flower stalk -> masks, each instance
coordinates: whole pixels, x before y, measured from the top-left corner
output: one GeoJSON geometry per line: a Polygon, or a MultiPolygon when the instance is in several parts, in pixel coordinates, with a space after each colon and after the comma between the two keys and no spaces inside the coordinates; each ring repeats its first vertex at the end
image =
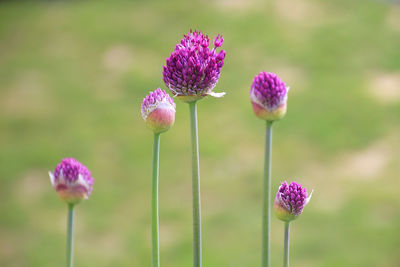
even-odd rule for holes
{"type": "Polygon", "coordinates": [[[272,142],[272,127],[273,121],[266,121],[266,136],[265,151],[264,174],[264,187],[263,198],[262,225],[263,229],[262,234],[262,267],[270,267],[270,229],[271,207],[271,180],[272,142]]]}
{"type": "Polygon", "coordinates": [[[74,221],[74,204],[68,204],[68,208],[67,225],[67,237],[66,256],[66,266],[68,267],[72,267],[73,265],[73,241],[74,221]]]}
{"type": "Polygon", "coordinates": [[[152,194],[151,201],[151,211],[152,221],[151,225],[152,233],[152,267],[160,267],[159,244],[159,202],[158,198],[159,178],[159,157],[160,137],[160,133],[155,133],[154,135],[153,150],[152,175],[151,196],[152,194]]]}
{"type": "Polygon", "coordinates": [[[289,242],[290,226],[290,222],[285,222],[284,225],[284,247],[283,262],[283,266],[285,267],[289,267],[289,242]]]}
{"type": "Polygon", "coordinates": [[[198,134],[197,111],[197,101],[189,102],[190,116],[191,137],[192,155],[192,179],[193,211],[193,266],[198,267],[202,266],[202,251],[201,228],[201,213],[200,190],[200,180],[199,157],[198,134]]]}

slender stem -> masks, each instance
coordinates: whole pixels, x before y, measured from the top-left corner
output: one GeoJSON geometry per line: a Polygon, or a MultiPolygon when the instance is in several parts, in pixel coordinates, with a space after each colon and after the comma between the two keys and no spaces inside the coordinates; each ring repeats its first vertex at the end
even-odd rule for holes
{"type": "Polygon", "coordinates": [[[284,229],[284,247],[283,266],[285,267],[289,267],[289,237],[290,231],[289,222],[285,222],[284,229]]]}
{"type": "Polygon", "coordinates": [[[68,204],[68,208],[67,227],[67,247],[66,247],[67,267],[72,267],[73,265],[73,238],[74,218],[74,204],[68,204]]]}
{"type": "Polygon", "coordinates": [[[158,195],[159,173],[159,157],[160,137],[160,133],[155,133],[154,136],[153,150],[152,177],[152,197],[151,201],[152,219],[152,225],[151,223],[152,231],[152,267],[160,267],[159,246],[159,212],[158,195]]]}
{"type": "Polygon", "coordinates": [[[262,240],[262,267],[270,267],[270,227],[271,207],[270,203],[271,197],[271,159],[272,147],[271,149],[272,143],[272,127],[273,121],[266,121],[266,136],[265,151],[264,174],[264,185],[263,200],[262,223],[263,227],[262,240]]]}
{"type": "Polygon", "coordinates": [[[189,102],[190,113],[191,133],[192,157],[192,177],[193,211],[193,267],[201,267],[202,264],[201,259],[202,248],[201,235],[201,214],[200,191],[200,177],[199,162],[198,139],[197,114],[197,107],[196,102],[189,102]]]}

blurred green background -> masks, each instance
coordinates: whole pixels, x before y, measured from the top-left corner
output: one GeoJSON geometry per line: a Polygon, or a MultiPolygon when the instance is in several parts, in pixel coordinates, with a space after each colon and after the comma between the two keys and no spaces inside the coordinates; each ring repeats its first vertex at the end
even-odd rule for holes
{"type": "MultiPolygon", "coordinates": [[[[76,208],[75,257],[76,266],[150,266],[150,189],[152,134],[145,126],[140,115],[140,105],[144,95],[158,87],[166,89],[162,81],[162,66],[175,45],[190,28],[199,29],[211,35],[222,33],[227,56],[216,91],[226,91],[227,95],[222,99],[206,98],[199,103],[199,120],[204,266],[260,266],[261,200],[265,123],[253,115],[248,95],[253,76],[262,70],[276,72],[290,87],[287,116],[274,127],[273,154],[273,193],[282,180],[297,180],[315,193],[300,219],[292,223],[291,244],[291,261],[293,266],[400,266],[400,5],[393,2],[358,0],[347,1],[287,0],[209,0],[205,1],[11,1],[0,4],[0,266],[63,266],[65,254],[66,205],[61,202],[52,188],[47,173],[64,157],[75,157],[90,168],[96,180],[92,197],[76,208]]],[[[186,104],[178,102],[175,126],[161,138],[160,188],[161,262],[164,267],[188,267],[192,263],[191,172],[188,109],[186,104]]],[[[272,217],[272,266],[281,266],[283,224],[272,217]]]]}

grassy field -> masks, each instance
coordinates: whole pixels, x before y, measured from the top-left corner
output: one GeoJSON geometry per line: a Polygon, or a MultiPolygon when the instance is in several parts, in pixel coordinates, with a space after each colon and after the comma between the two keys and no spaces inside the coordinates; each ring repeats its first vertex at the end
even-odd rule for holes
{"type": "MultiPolygon", "coordinates": [[[[223,33],[227,57],[216,90],[228,93],[223,99],[206,98],[199,103],[200,162],[201,166],[204,266],[260,266],[261,200],[265,124],[253,115],[248,95],[253,76],[262,70],[276,72],[290,87],[287,116],[274,127],[273,154],[273,193],[282,180],[296,180],[315,192],[302,217],[292,225],[291,262],[296,267],[329,266],[400,266],[400,17],[400,5],[383,1],[361,0],[346,1],[288,0],[259,1],[255,0],[174,1],[10,1],[0,2],[0,266],[64,266],[66,205],[60,202],[52,188],[47,173],[64,157],[75,157],[88,166],[96,180],[92,197],[77,207],[75,261],[77,266],[150,266],[150,189],[152,134],[145,126],[140,115],[140,104],[146,93],[159,87],[166,89],[162,81],[162,66],[175,45],[191,27],[213,35],[223,33]]],[[[160,186],[161,262],[164,267],[191,267],[192,258],[190,138],[188,106],[178,101],[175,126],[161,140],[160,186]]],[[[281,266],[283,225],[273,216],[272,225],[272,266],[281,266]]]]}

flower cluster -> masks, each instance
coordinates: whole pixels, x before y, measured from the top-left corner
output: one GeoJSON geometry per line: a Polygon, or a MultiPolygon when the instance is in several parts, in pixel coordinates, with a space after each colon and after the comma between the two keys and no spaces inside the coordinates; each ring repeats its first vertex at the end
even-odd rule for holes
{"type": "Polygon", "coordinates": [[[281,118],[285,115],[286,111],[287,94],[289,89],[281,79],[274,73],[261,72],[257,75],[256,75],[251,86],[250,94],[250,98],[252,103],[255,114],[259,117],[266,120],[276,120],[281,118]]]}
{"type": "Polygon", "coordinates": [[[212,92],[219,79],[221,69],[224,63],[226,52],[222,49],[218,54],[216,49],[222,46],[223,41],[223,37],[220,35],[213,39],[214,48],[210,49],[209,44],[209,39],[208,35],[204,35],[199,31],[194,31],[190,30],[188,34],[184,36],[180,43],[176,45],[175,49],[166,60],[166,64],[163,68],[163,80],[172,93],[176,96],[187,102],[195,101],[207,95],[218,96],[224,95],[212,92]]]}
{"type": "Polygon", "coordinates": [[[49,172],[50,179],[53,186],[57,192],[60,198],[66,202],[71,204],[75,204],[83,199],[88,197],[91,193],[93,188],[94,180],[91,176],[90,171],[82,164],[74,158],[64,158],[56,167],[53,173],[49,172]]]}
{"type": "Polygon", "coordinates": [[[292,182],[289,186],[285,180],[281,185],[276,196],[274,204],[274,209],[276,214],[278,218],[284,221],[290,221],[296,219],[302,212],[305,206],[309,201],[311,197],[312,193],[308,196],[307,193],[306,188],[303,188],[302,185],[295,182],[292,182]]]}
{"type": "Polygon", "coordinates": [[[160,133],[165,131],[169,129],[173,125],[175,118],[176,105],[173,100],[165,91],[159,88],[154,91],[149,93],[144,99],[142,103],[141,110],[142,116],[146,123],[146,125],[156,133],[160,133]]]}

